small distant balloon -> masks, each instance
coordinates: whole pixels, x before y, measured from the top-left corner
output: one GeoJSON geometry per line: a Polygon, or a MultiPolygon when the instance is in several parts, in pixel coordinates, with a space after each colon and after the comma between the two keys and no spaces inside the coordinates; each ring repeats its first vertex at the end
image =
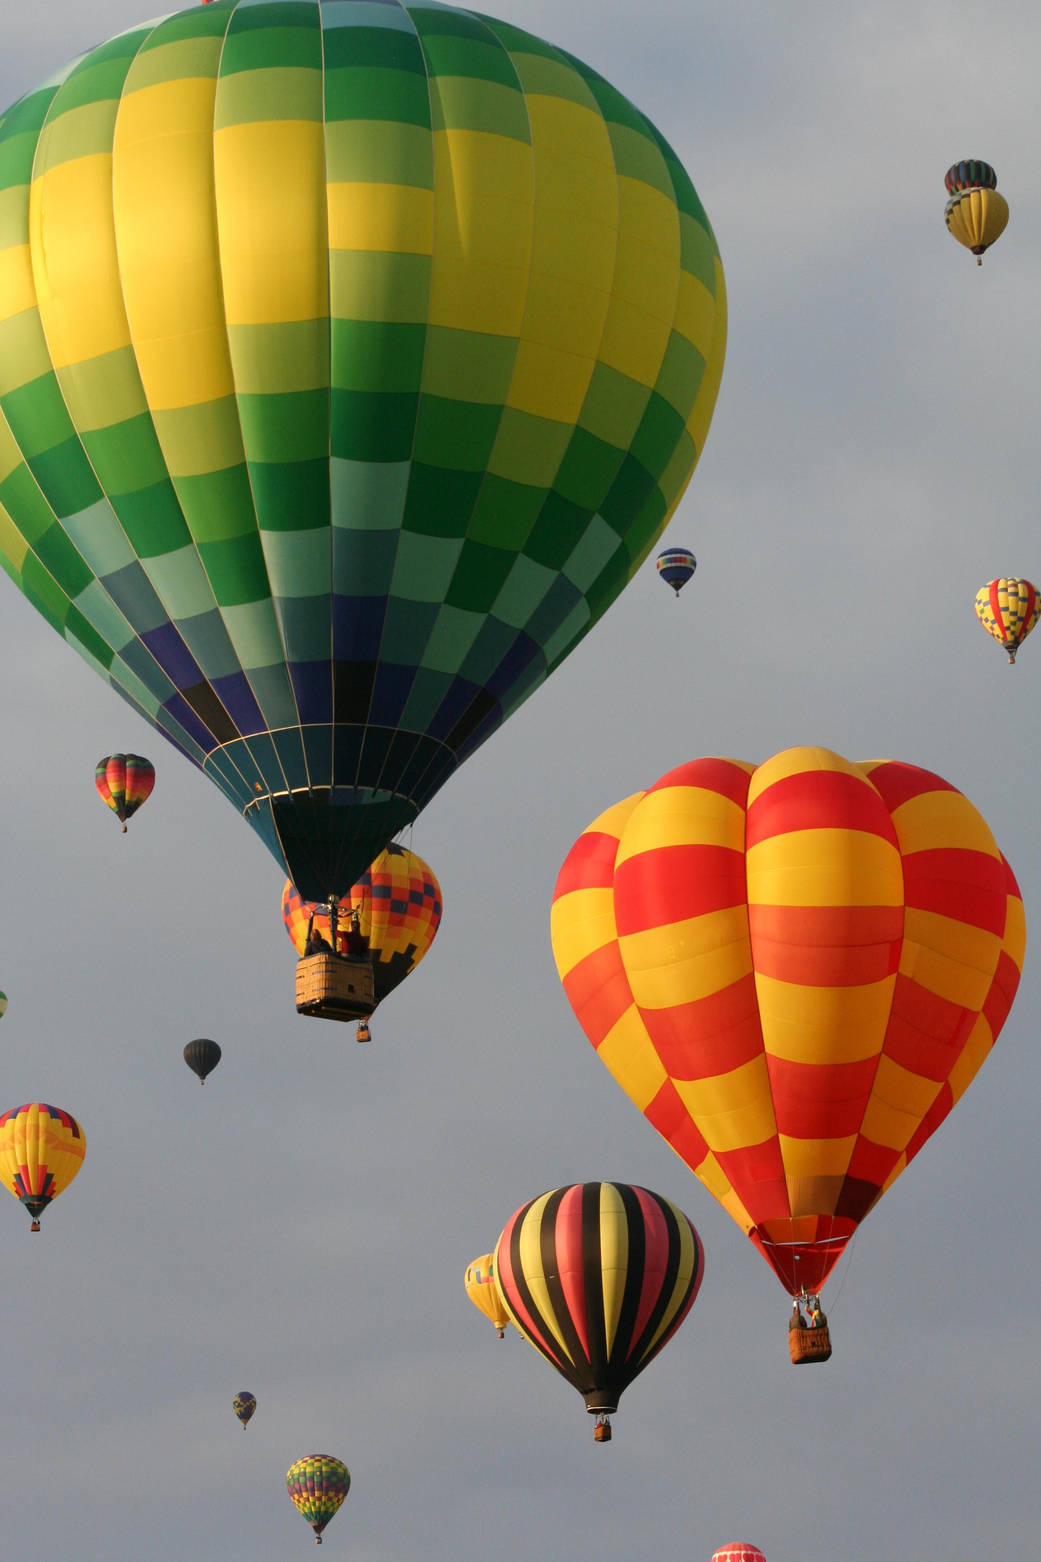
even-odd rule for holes
{"type": "Polygon", "coordinates": [[[0,991],[0,1019],[6,1013],[8,1002],[7,996],[4,992],[0,991]]]}
{"type": "Polygon", "coordinates": [[[474,1260],[465,1270],[464,1285],[467,1295],[476,1308],[494,1325],[500,1339],[504,1337],[509,1318],[495,1282],[494,1256],[489,1252],[474,1260]]]}
{"type": "Polygon", "coordinates": [[[676,548],[663,551],[658,557],[656,563],[658,572],[665,583],[672,586],[677,596],[696,571],[696,558],[690,550],[685,548],[676,548]]]}
{"type": "Polygon", "coordinates": [[[1010,664],[1014,664],[1017,650],[1035,626],[1041,614],[1041,594],[1031,582],[1017,578],[999,578],[989,582],[976,593],[975,612],[985,630],[1002,645],[1007,652],[1010,664]]]}
{"type": "Polygon", "coordinates": [[[257,1407],[256,1395],[249,1391],[241,1391],[233,1397],[233,1408],[236,1416],[242,1424],[244,1429],[255,1412],[257,1407]]]}
{"type": "Polygon", "coordinates": [[[713,1555],[711,1562],[767,1562],[764,1553],[757,1547],[747,1542],[730,1542],[718,1549],[713,1555]]]}
{"type": "Polygon", "coordinates": [[[1003,233],[1009,218],[1009,208],[1004,198],[996,189],[996,175],[993,168],[982,160],[967,159],[952,165],[944,178],[949,197],[945,209],[945,222],[953,237],[976,256],[978,265],[982,265],[982,255],[1003,233]]]}
{"type": "Polygon", "coordinates": [[[95,786],[102,799],[117,816],[126,834],[126,822],[150,796],[155,783],[155,771],[150,761],[138,755],[118,753],[105,757],[97,763],[95,774],[95,786]]]}
{"type": "Polygon", "coordinates": [[[293,1503],[315,1532],[316,1543],[322,1544],[322,1531],[340,1508],[350,1488],[350,1472],[340,1460],[328,1455],[310,1455],[296,1461],[286,1474],[287,1489],[293,1503]]]}
{"type": "Polygon", "coordinates": [[[191,1041],[185,1046],[183,1054],[185,1063],[199,1078],[201,1083],[205,1083],[206,1077],[215,1069],[222,1056],[221,1047],[211,1039],[199,1038],[191,1041]]]}
{"type": "Polygon", "coordinates": [[[11,1194],[23,1204],[32,1218],[31,1231],[40,1231],[40,1213],[70,1184],[81,1168],[85,1152],[85,1137],[80,1126],[67,1111],[38,1101],[12,1109],[0,1116],[0,1179],[11,1194]]]}

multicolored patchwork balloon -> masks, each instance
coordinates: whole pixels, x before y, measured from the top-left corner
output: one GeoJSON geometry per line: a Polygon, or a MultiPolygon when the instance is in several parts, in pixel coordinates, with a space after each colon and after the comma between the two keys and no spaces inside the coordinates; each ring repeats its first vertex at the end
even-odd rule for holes
{"type": "Polygon", "coordinates": [[[29,1103],[0,1115],[0,1178],[9,1192],[23,1204],[32,1218],[31,1231],[40,1231],[40,1213],[74,1180],[82,1165],[85,1153],[85,1137],[80,1126],[68,1112],[44,1103],[29,1103]]]}
{"type": "Polygon", "coordinates": [[[1007,652],[1010,664],[1014,664],[1017,650],[1036,625],[1041,614],[1041,595],[1033,584],[1026,580],[1015,578],[999,578],[988,583],[976,593],[975,610],[979,620],[988,633],[1000,643],[1007,652]]]}
{"type": "Polygon", "coordinates": [[[339,895],[588,632],[640,566],[683,494],[707,435],[725,356],[725,289],[716,240],[688,175],[650,120],[578,59],[504,22],[442,4],[228,0],[144,22],[82,57],[0,117],[0,562],[51,625],[243,812],[306,899],[339,895]]]}
{"type": "Polygon", "coordinates": [[[494,1255],[490,1253],[481,1256],[467,1266],[464,1276],[464,1285],[467,1296],[478,1309],[494,1326],[500,1339],[504,1337],[509,1317],[495,1282],[494,1255]]]}
{"type": "Polygon", "coordinates": [[[242,1424],[244,1430],[255,1412],[257,1407],[256,1397],[249,1391],[241,1391],[234,1396],[232,1401],[234,1413],[242,1424]]]}
{"type": "Polygon", "coordinates": [[[704,1274],[704,1252],[697,1233],[688,1218],[665,1198],[644,1188],[617,1183],[593,1182],[554,1189],[522,1206],[506,1224],[493,1254],[495,1278],[507,1313],[529,1342],[584,1398],[588,1413],[598,1416],[597,1441],[610,1440],[609,1415],[616,1411],[621,1394],[670,1340],[693,1306],[704,1274]]]}
{"type": "Polygon", "coordinates": [[[314,1530],[317,1544],[322,1544],[322,1531],[341,1506],[350,1488],[351,1477],[348,1468],[339,1460],[329,1455],[311,1455],[296,1461],[289,1469],[286,1476],[287,1489],[293,1503],[314,1530]]]}
{"type": "Polygon", "coordinates": [[[823,748],[799,747],[778,754],[761,766],[724,758],[695,759],[607,811],[582,834],[563,864],[554,893],[551,942],[566,995],[599,1056],[649,1120],[751,1238],[790,1294],[817,1293],[858,1225],[949,1114],[993,1046],[1017,991],[1025,944],[1023,907],[1015,878],[981,815],[950,783],[914,765],[885,761],[853,763],[823,748]]]}
{"type": "MultiPolygon", "coordinates": [[[[338,920],[338,944],[342,953],[351,910],[358,911],[361,933],[369,940],[377,1005],[416,967],[428,951],[439,927],[442,911],[441,888],[432,870],[419,856],[394,843],[385,850],[344,897],[338,920]]],[[[304,955],[310,918],[314,913],[314,926],[328,942],[330,934],[328,913],[317,912],[316,903],[304,900],[288,880],[282,894],[282,917],[289,937],[300,956],[304,955]]]]}
{"type": "Polygon", "coordinates": [[[95,785],[98,793],[122,824],[122,833],[126,833],[126,822],[151,795],[155,781],[155,772],[152,763],[141,756],[121,753],[108,756],[98,762],[95,772],[95,785]]]}

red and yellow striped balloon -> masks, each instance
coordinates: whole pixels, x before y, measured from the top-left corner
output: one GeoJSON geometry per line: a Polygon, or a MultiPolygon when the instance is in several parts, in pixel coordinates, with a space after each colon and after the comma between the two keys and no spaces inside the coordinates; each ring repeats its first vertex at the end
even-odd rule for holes
{"type": "Polygon", "coordinates": [[[554,893],[551,940],[565,992],[591,1042],[624,1090],[754,1242],[791,1294],[819,1289],[857,1226],[960,1099],[992,1046],[1016,994],[1025,945],[1023,907],[1015,879],[979,812],[947,782],[916,766],[890,761],[853,763],[823,748],[785,750],[760,766],[724,758],[695,759],[606,812],[582,834],[563,864],[554,893]]]}

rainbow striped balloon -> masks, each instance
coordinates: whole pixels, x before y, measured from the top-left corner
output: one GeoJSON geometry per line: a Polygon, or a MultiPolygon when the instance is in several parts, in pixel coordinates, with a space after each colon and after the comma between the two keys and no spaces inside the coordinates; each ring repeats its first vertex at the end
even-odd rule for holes
{"type": "Polygon", "coordinates": [[[151,762],[141,756],[121,753],[107,756],[97,763],[95,773],[95,784],[97,792],[123,825],[123,833],[126,833],[126,822],[151,795],[155,781],[155,772],[151,762]]]}
{"type": "Polygon", "coordinates": [[[1025,947],[1024,911],[1015,878],[981,815],[949,782],[913,765],[886,761],[855,764],[823,748],[797,747],[758,765],[723,758],[695,759],[606,812],[581,835],[560,870],[552,911],[552,946],[568,1000],[600,1057],[646,1116],[756,1244],[790,1294],[818,1291],[857,1226],[949,1113],[990,1051],[1016,994],[1025,947]]]}

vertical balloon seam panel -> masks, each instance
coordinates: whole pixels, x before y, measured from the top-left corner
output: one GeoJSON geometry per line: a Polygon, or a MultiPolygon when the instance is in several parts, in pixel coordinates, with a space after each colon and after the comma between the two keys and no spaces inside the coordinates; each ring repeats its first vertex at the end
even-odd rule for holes
{"type": "MultiPolygon", "coordinates": [[[[423,414],[423,400],[431,331],[430,306],[433,295],[437,247],[437,210],[439,193],[435,144],[434,86],[424,35],[404,0],[395,0],[398,10],[408,18],[420,61],[423,65],[428,107],[428,142],[431,182],[432,235],[422,362],[420,367],[409,459],[409,476],[387,584],[384,611],[375,658],[376,669],[370,692],[368,712],[359,752],[358,768],[360,772],[381,670],[384,665],[384,645],[387,633],[387,622],[394,597],[394,583],[402,553],[406,519],[417,459],[417,439],[423,414]]],[[[426,775],[436,760],[436,752],[413,784],[414,791],[421,794],[426,775]]],[[[423,653],[419,652],[412,668],[410,695],[414,689],[423,653]]],[[[392,742],[387,742],[376,785],[382,777],[391,753],[392,742]]],[[[424,734],[415,733],[412,748],[412,759],[420,752],[424,734]]],[[[408,705],[408,697],[402,701],[396,720],[400,723],[408,705]]],[[[427,646],[434,629],[435,618],[427,629],[427,646]]]]}
{"type": "MultiPolygon", "coordinates": [[[[440,102],[440,90],[433,79],[441,72],[431,70],[431,63],[427,48],[425,31],[418,27],[408,6],[399,0],[400,5],[412,24],[420,56],[425,69],[430,116],[429,144],[430,148],[434,215],[433,228],[433,240],[429,278],[429,299],[433,300],[438,251],[437,209],[439,196],[444,200],[446,193],[442,184],[439,189],[438,170],[438,159],[436,151],[436,139],[438,135],[445,136],[450,129],[457,128],[444,123],[443,113],[436,116],[440,121],[440,129],[435,129],[434,97],[436,90],[440,102]]],[[[420,384],[413,435],[410,478],[409,487],[411,489],[416,457],[416,441],[423,414],[423,400],[424,394],[423,385],[427,378],[427,362],[431,347],[430,333],[432,325],[428,306],[427,326],[424,344],[423,364],[420,373],[420,384]]],[[[470,512],[452,574],[454,581],[470,530],[488,474],[486,466],[481,475],[478,489],[471,502],[470,512]]],[[[441,617],[440,610],[431,620],[428,627],[424,651],[419,652],[414,666],[410,692],[415,689],[418,673],[422,666],[422,658],[431,641],[441,617]]],[[[414,782],[416,792],[422,795],[432,766],[438,762],[439,755],[435,752],[423,770],[419,772],[414,782]]],[[[461,12],[487,35],[494,38],[492,31],[487,25],[488,19],[469,12],[461,12]]],[[[462,719],[486,690],[488,681],[486,677],[484,684],[475,686],[473,695],[457,721],[462,719]]],[[[463,676],[462,669],[473,647],[472,641],[453,675],[453,683],[463,676]]],[[[453,768],[460,762],[459,752],[451,747],[450,732],[441,740],[453,755],[453,768]]],[[[398,536],[398,546],[395,557],[395,570],[401,549],[401,537],[405,529],[403,512],[402,522],[398,536]]],[[[524,95],[522,85],[514,69],[513,74],[518,93],[523,102],[524,95]]],[[[417,734],[413,747],[413,756],[418,755],[422,741],[422,735],[417,734]]],[[[382,640],[386,630],[386,616],[381,631],[381,643],[378,661],[382,663],[382,640]]],[[[443,708],[445,700],[451,692],[451,684],[443,696],[437,712],[443,708]]],[[[402,715],[409,705],[406,698],[401,707],[402,715]]],[[[436,713],[434,719],[428,723],[428,729],[436,723],[436,713]]],[[[501,425],[503,409],[500,405],[499,420],[501,425]]],[[[464,78],[457,76],[452,79],[457,83],[464,78]]],[[[517,345],[515,341],[514,348],[514,362],[516,358],[517,345]]],[[[447,331],[449,327],[441,326],[436,329],[447,331]]],[[[500,48],[500,52],[509,57],[506,51],[500,48]]],[[[437,33],[435,28],[435,36],[448,36],[437,33]]],[[[408,499],[407,494],[405,503],[407,512],[408,499]]],[[[530,127],[529,123],[529,146],[530,142],[530,127]]]]}
{"type": "MultiPolygon", "coordinates": [[[[263,561],[268,596],[277,631],[285,668],[287,689],[295,716],[295,726],[299,735],[300,755],[309,790],[313,784],[308,759],[307,746],[304,740],[304,725],[297,688],[291,670],[294,665],[293,646],[289,623],[285,613],[283,592],[276,590],[279,574],[277,558],[269,541],[271,530],[262,524],[262,506],[258,493],[253,467],[264,463],[250,459],[252,454],[262,457],[270,452],[263,447],[263,436],[249,436],[243,418],[243,396],[253,394],[260,402],[273,393],[269,387],[260,392],[246,392],[243,387],[244,367],[241,353],[237,354],[226,314],[225,318],[229,358],[234,386],[235,403],[238,410],[246,475],[252,497],[257,540],[263,561]]],[[[328,331],[329,316],[328,303],[328,221],[325,170],[324,97],[322,82],[324,76],[323,39],[320,6],[313,0],[307,8],[315,24],[310,30],[317,32],[318,66],[318,89],[315,95],[318,105],[323,111],[320,123],[321,132],[318,138],[321,147],[323,172],[318,184],[310,187],[310,203],[316,215],[320,210],[325,243],[323,256],[326,288],[326,323],[328,331]]],[[[269,733],[270,745],[286,794],[292,795],[293,784],[287,771],[285,757],[275,739],[277,728],[269,733]]],[[[234,20],[230,20],[225,39],[217,80],[217,94],[215,98],[214,137],[214,164],[216,189],[216,141],[218,132],[217,107],[228,39],[235,30],[234,20]]],[[[294,64],[274,66],[268,61],[254,63],[247,72],[235,74],[246,75],[256,82],[268,70],[314,68],[301,66],[299,59],[294,57],[294,64]]],[[[267,32],[274,44],[282,28],[296,27],[296,20],[291,24],[286,17],[272,17],[269,25],[254,29],[243,26],[241,31],[267,32]]],[[[238,322],[238,331],[261,331],[267,326],[302,326],[305,322],[303,318],[291,321],[264,321],[238,322]]],[[[236,121],[236,128],[250,127],[254,128],[275,123],[281,125],[288,121],[251,118],[236,121]]],[[[328,380],[328,340],[325,355],[326,380],[328,380]]],[[[243,11],[243,24],[248,22],[248,11],[243,11]]],[[[298,419],[286,419],[287,423],[300,423],[298,419]]],[[[222,278],[224,264],[219,254],[222,278]]],[[[326,385],[327,419],[329,399],[326,385]]],[[[301,123],[297,118],[287,122],[294,124],[301,123]]],[[[220,241],[220,226],[218,222],[218,244],[220,241]]],[[[230,129],[230,125],[223,125],[224,130],[230,129]]],[[[308,390],[320,389],[309,385],[308,390]]],[[[304,123],[315,123],[305,118],[304,123]]],[[[317,319],[309,323],[318,325],[317,319]]],[[[285,362],[280,353],[280,361],[285,362]]]]}
{"type": "MultiPolygon", "coordinates": [[[[42,559],[35,547],[29,544],[12,515],[12,520],[39,569],[48,577],[66,605],[80,616],[109,652],[113,661],[123,663],[123,674],[112,673],[112,663],[98,665],[106,680],[148,722],[158,721],[177,748],[198,765],[200,761],[192,752],[197,746],[176,720],[157,703],[160,715],[154,718],[147,713],[147,706],[155,697],[145,684],[140,684],[150,697],[147,703],[118,680],[121,675],[135,683],[142,682],[123,661],[122,654],[109,645],[104,631],[93,624],[88,614],[58,582],[51,569],[42,559]]],[[[79,67],[93,58],[96,50],[84,54],[62,72],[36,129],[30,167],[27,171],[26,196],[26,213],[27,219],[39,157],[40,143],[47,125],[53,122],[56,101],[79,67]]],[[[52,362],[40,310],[34,276],[33,283],[34,306],[42,346],[47,358],[48,373],[61,400],[69,427],[76,436],[81,455],[87,467],[93,472],[93,465],[74,421],[62,386],[52,362]]],[[[65,529],[62,519],[54,508],[22,453],[19,441],[5,416],[5,424],[39,495],[48,508],[63,537],[94,581],[100,585],[96,576],[65,529]]],[[[95,663],[95,657],[76,630],[69,626],[66,611],[60,632],[88,662],[95,663]]],[[[130,633],[126,642],[136,641],[137,637],[122,610],[106,593],[110,611],[125,623],[130,633]]],[[[119,520],[109,503],[109,512],[114,524],[119,527],[119,520]]],[[[146,34],[140,29],[129,29],[129,36],[140,31],[142,40],[146,34]]],[[[155,663],[161,678],[168,682],[167,676],[155,663]]],[[[97,483],[99,490],[108,503],[103,489],[97,483]]]]}
{"type": "MultiPolygon", "coordinates": [[[[285,23],[273,20],[270,27],[251,28],[246,10],[239,21],[240,7],[236,4],[229,14],[216,73],[212,143],[213,188],[216,213],[216,260],[224,304],[223,315],[227,358],[238,425],[244,471],[251,499],[256,540],[262,560],[270,610],[282,656],[285,689],[302,739],[302,727],[296,690],[288,666],[288,654],[283,623],[272,587],[268,557],[263,541],[256,487],[249,457],[249,444],[243,419],[241,351],[238,366],[228,314],[228,292],[225,265],[229,232],[226,221],[222,231],[220,186],[222,182],[218,152],[218,132],[265,123],[254,119],[239,119],[221,125],[222,82],[225,86],[225,99],[230,75],[255,79],[263,68],[253,63],[248,71],[229,73],[226,69],[230,40],[248,32],[274,32],[285,23]]],[[[262,702],[258,700],[268,732],[256,735],[266,751],[272,754],[286,794],[292,792],[282,755],[274,739],[274,732],[289,724],[270,720],[262,702]]],[[[245,750],[253,760],[266,791],[271,792],[271,777],[254,754],[247,736],[240,734],[245,750]]],[[[262,606],[261,599],[255,597],[249,606],[262,606]]],[[[224,618],[223,607],[215,590],[218,608],[224,618]]],[[[302,744],[304,765],[307,766],[306,746],[302,744]]],[[[239,328],[248,328],[249,322],[236,322],[239,328]]],[[[240,665],[245,672],[245,665],[239,652],[240,665]]],[[[237,770],[237,760],[231,760],[237,770]]],[[[284,853],[279,833],[279,845],[284,853]]]]}
{"type": "MultiPolygon", "coordinates": [[[[127,263],[130,259],[124,249],[126,216],[134,204],[121,199],[120,172],[125,146],[121,143],[120,128],[126,121],[129,101],[140,91],[139,78],[144,75],[143,89],[170,84],[171,78],[149,80],[149,64],[156,49],[185,43],[184,12],[158,19],[142,42],[125,74],[116,108],[111,139],[113,240],[129,349],[133,356],[135,383],[141,392],[141,404],[148,418],[150,432],[187,544],[194,545],[180,495],[171,476],[166,448],[157,426],[152,395],[146,390],[141,361],[141,345],[135,325],[135,308],[131,306],[127,263]]],[[[131,551],[163,610],[166,624],[194,665],[200,683],[204,683],[213,695],[217,706],[222,706],[204,664],[209,659],[205,646],[189,643],[194,639],[167,608],[158,559],[168,557],[170,549],[155,555],[141,554],[135,541],[127,534],[131,551]]],[[[168,673],[176,697],[181,699],[208,738],[203,762],[217,740],[210,719],[184,698],[183,670],[179,679],[168,673]]],[[[195,552],[200,578],[208,580],[196,547],[195,552]]],[[[232,725],[230,713],[221,707],[221,719],[232,725]]],[[[213,32],[213,24],[207,16],[204,30],[213,32]]],[[[229,795],[226,782],[222,789],[229,795]]],[[[144,646],[141,634],[137,641],[144,646]]]]}
{"type": "MultiPolygon", "coordinates": [[[[120,119],[124,112],[129,87],[131,94],[139,90],[134,79],[145,62],[152,48],[169,46],[166,42],[156,43],[156,37],[168,35],[172,45],[184,42],[183,23],[185,15],[182,11],[157,20],[129,65],[122,86],[113,126],[112,141],[112,159],[114,240],[130,350],[134,354],[135,372],[141,387],[142,397],[165,476],[178,509],[188,542],[193,547],[201,576],[207,583],[213,608],[219,611],[206,568],[171,473],[165,443],[157,428],[152,398],[145,388],[140,362],[140,343],[135,331],[134,316],[126,291],[127,279],[122,263],[120,239],[122,202],[117,197],[120,119]]],[[[194,661],[201,679],[211,691],[229,725],[236,725],[213,687],[212,676],[207,673],[195,652],[188,644],[177,620],[164,601],[164,590],[155,574],[155,568],[148,557],[140,557],[137,548],[127,539],[162,608],[167,622],[194,661]]],[[[218,741],[208,720],[189,705],[192,714],[209,735],[210,748],[203,752],[200,768],[205,768],[206,761],[218,741]]],[[[237,801],[225,778],[208,771],[230,800],[237,801]]],[[[168,674],[178,696],[184,699],[180,686],[168,674]]],[[[207,17],[206,31],[212,30],[212,24],[207,17]]],[[[138,643],[144,643],[138,633],[138,643]]]]}

